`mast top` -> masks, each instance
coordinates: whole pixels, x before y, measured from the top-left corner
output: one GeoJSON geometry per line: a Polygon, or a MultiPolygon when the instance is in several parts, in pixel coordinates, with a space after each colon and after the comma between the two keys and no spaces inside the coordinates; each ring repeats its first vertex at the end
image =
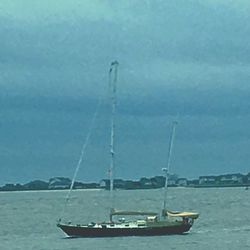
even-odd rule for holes
{"type": "Polygon", "coordinates": [[[118,65],[119,65],[119,63],[116,59],[115,61],[111,62],[111,66],[118,65]]]}

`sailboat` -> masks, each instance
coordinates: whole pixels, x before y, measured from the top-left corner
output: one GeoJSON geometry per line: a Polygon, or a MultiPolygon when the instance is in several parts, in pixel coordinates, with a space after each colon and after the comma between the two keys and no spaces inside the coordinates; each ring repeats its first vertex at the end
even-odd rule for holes
{"type": "MultiPolygon", "coordinates": [[[[194,220],[198,218],[199,214],[194,212],[174,212],[168,210],[166,204],[168,181],[170,162],[175,132],[177,123],[173,122],[172,130],[169,147],[168,156],[167,168],[164,169],[166,181],[165,182],[164,197],[163,208],[161,212],[149,211],[129,211],[119,210],[112,207],[110,209],[109,220],[101,223],[93,222],[86,224],[73,224],[70,222],[66,223],[62,223],[61,218],[58,223],[57,226],[69,236],[72,237],[95,237],[140,236],[154,236],[158,235],[181,234],[189,231],[193,224],[194,220]],[[136,217],[136,219],[125,219],[124,216],[136,217]]],[[[112,108],[111,131],[111,139],[110,148],[111,162],[109,171],[110,179],[110,187],[111,199],[113,199],[114,181],[113,174],[115,162],[115,152],[114,148],[115,130],[115,122],[114,118],[116,111],[116,88],[117,80],[118,62],[114,60],[111,64],[109,73],[112,90],[112,108]]]]}

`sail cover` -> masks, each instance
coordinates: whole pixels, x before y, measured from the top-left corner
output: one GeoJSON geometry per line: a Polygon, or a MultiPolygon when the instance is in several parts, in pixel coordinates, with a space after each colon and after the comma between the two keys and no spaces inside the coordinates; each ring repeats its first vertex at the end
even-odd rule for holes
{"type": "Polygon", "coordinates": [[[190,212],[177,212],[167,211],[166,209],[165,213],[167,216],[174,217],[186,217],[194,219],[196,219],[200,216],[199,215],[198,213],[190,212]]]}
{"type": "Polygon", "coordinates": [[[111,216],[116,215],[142,215],[155,216],[159,213],[154,212],[144,211],[134,211],[118,210],[112,209],[110,214],[111,216]]]}

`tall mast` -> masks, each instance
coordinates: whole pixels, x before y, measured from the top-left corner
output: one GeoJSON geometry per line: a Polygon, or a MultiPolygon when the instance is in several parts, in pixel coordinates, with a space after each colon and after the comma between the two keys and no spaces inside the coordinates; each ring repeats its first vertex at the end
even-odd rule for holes
{"type": "Polygon", "coordinates": [[[116,61],[115,61],[111,63],[111,65],[109,73],[109,78],[111,90],[111,102],[112,106],[111,119],[111,138],[110,149],[111,159],[109,172],[110,182],[110,187],[111,207],[111,211],[114,207],[114,199],[113,194],[114,184],[114,180],[115,160],[115,147],[114,143],[115,139],[115,124],[116,104],[116,89],[117,79],[118,67],[119,63],[116,61]]]}
{"type": "Polygon", "coordinates": [[[165,182],[164,195],[163,212],[163,216],[165,216],[166,204],[167,196],[168,182],[170,167],[172,151],[173,145],[175,134],[176,127],[177,123],[175,120],[172,124],[172,130],[169,145],[168,156],[167,163],[167,167],[163,169],[165,173],[165,182]]]}

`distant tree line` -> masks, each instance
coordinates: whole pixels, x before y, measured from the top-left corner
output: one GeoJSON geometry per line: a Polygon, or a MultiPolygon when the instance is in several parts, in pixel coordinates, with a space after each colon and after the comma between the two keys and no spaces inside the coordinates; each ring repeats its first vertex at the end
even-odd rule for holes
{"type": "MultiPolygon", "coordinates": [[[[168,186],[173,187],[183,186],[186,187],[223,187],[246,186],[250,186],[250,173],[245,175],[238,173],[236,174],[228,174],[215,176],[213,175],[205,176],[201,176],[197,179],[191,180],[186,179],[188,178],[180,178],[174,174],[169,175],[168,180],[168,186]]],[[[1,187],[0,186],[0,191],[16,191],[39,190],[58,190],[69,189],[71,185],[71,179],[63,177],[52,177],[48,182],[40,180],[36,180],[29,182],[25,184],[7,184],[1,187]]],[[[151,178],[143,177],[138,180],[132,180],[114,179],[114,188],[117,189],[133,190],[134,189],[151,189],[160,188],[164,187],[166,178],[163,176],[156,176],[151,178]]],[[[93,182],[89,183],[85,183],[77,181],[74,184],[73,189],[104,189],[109,190],[110,184],[110,179],[102,179],[99,183],[93,182]]]]}

